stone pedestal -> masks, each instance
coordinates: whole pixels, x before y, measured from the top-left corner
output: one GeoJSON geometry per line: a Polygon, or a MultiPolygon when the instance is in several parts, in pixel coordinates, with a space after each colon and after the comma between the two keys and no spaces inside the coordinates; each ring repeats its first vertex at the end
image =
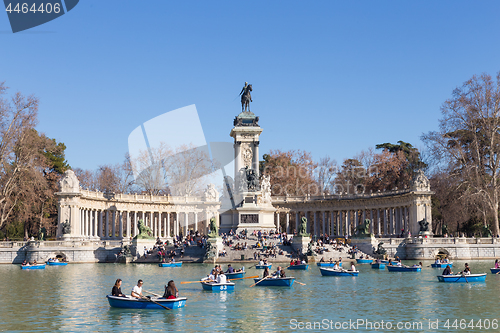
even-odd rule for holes
{"type": "Polygon", "coordinates": [[[143,256],[144,254],[144,247],[149,250],[151,248],[155,245],[156,241],[155,239],[133,239],[132,242],[131,248],[132,256],[134,257],[143,256]]]}
{"type": "Polygon", "coordinates": [[[351,240],[351,244],[349,245],[353,246],[356,245],[358,249],[365,253],[371,256],[373,256],[374,252],[377,248],[379,243],[373,235],[371,235],[367,237],[353,237],[351,240]]]}
{"type": "Polygon", "coordinates": [[[211,263],[215,263],[218,257],[220,251],[222,251],[224,247],[223,242],[221,237],[216,237],[214,238],[208,238],[207,241],[211,246],[212,250],[215,254],[212,258],[206,259],[205,258],[203,262],[211,263]]]}
{"type": "Polygon", "coordinates": [[[307,253],[308,249],[308,244],[310,243],[311,239],[309,236],[294,236],[292,240],[292,248],[296,251],[307,253]]]}

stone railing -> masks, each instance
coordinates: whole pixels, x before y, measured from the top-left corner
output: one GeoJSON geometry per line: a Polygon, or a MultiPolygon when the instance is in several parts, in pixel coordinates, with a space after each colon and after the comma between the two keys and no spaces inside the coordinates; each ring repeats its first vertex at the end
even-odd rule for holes
{"type": "Polygon", "coordinates": [[[88,199],[108,200],[112,200],[128,202],[141,202],[154,203],[171,204],[182,203],[199,202],[203,202],[204,198],[200,196],[175,196],[167,195],[159,196],[143,194],[134,194],[112,193],[106,193],[95,191],[85,190],[81,189],[80,192],[83,198],[88,199]]]}
{"type": "Polygon", "coordinates": [[[463,237],[443,238],[412,238],[406,239],[406,244],[457,244],[461,243],[466,244],[496,244],[500,241],[496,238],[474,238],[476,237],[468,238],[463,237]]]}
{"type": "Polygon", "coordinates": [[[393,196],[409,193],[414,191],[410,189],[405,189],[403,190],[396,190],[392,191],[371,193],[353,194],[339,194],[329,195],[311,196],[307,195],[305,196],[272,196],[272,202],[297,202],[312,201],[333,200],[346,199],[344,200],[355,199],[368,199],[380,197],[393,196]]]}
{"type": "Polygon", "coordinates": [[[0,244],[0,248],[6,248],[21,247],[25,246],[27,243],[28,242],[20,241],[1,241],[0,244]]]}
{"type": "Polygon", "coordinates": [[[124,244],[130,244],[129,240],[124,239],[122,240],[92,240],[70,241],[58,240],[60,241],[36,241],[22,242],[4,241],[0,242],[0,248],[19,248],[24,246],[28,246],[38,248],[61,247],[95,247],[93,246],[102,247],[120,247],[124,244]]]}

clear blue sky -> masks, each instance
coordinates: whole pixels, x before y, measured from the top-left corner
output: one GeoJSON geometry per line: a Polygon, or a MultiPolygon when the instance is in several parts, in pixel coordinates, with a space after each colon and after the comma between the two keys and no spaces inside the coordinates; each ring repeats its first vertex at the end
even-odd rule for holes
{"type": "Polygon", "coordinates": [[[82,0],[72,11],[55,20],[24,32],[12,34],[6,13],[0,13],[0,79],[15,91],[36,94],[41,100],[39,130],[67,145],[67,158],[71,166],[92,169],[100,165],[122,162],[127,149],[127,138],[133,129],[150,119],[169,111],[192,104],[196,105],[207,142],[228,141],[233,120],[240,110],[238,94],[246,80],[254,85],[252,109],[259,117],[264,132],[261,137],[261,155],[272,149],[300,149],[310,151],[316,160],[328,154],[339,162],[379,143],[405,141],[421,148],[420,134],[437,128],[441,104],[450,97],[453,89],[475,74],[486,72],[493,75],[500,70],[500,2],[496,1],[235,1],[162,1],[82,0]]]}

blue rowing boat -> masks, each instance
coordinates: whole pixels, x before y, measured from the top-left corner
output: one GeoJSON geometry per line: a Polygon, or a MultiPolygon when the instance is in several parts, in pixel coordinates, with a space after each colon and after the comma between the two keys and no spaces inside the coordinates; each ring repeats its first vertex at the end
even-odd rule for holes
{"type": "Polygon", "coordinates": [[[242,272],[226,273],[225,274],[228,279],[230,279],[243,278],[246,273],[245,271],[240,271],[242,272]]]}
{"type": "Polygon", "coordinates": [[[36,265],[22,265],[21,268],[22,270],[26,270],[41,269],[45,269],[46,265],[47,264],[38,264],[36,265]]]}
{"type": "Polygon", "coordinates": [[[47,264],[51,266],[65,266],[69,263],[64,262],[60,262],[48,261],[47,264]]]}
{"type": "Polygon", "coordinates": [[[337,270],[336,270],[329,268],[320,268],[320,271],[323,276],[358,276],[359,272],[357,271],[337,270]]]}
{"type": "Polygon", "coordinates": [[[372,263],[371,266],[372,269],[385,269],[386,264],[384,263],[372,263]]]}
{"type": "Polygon", "coordinates": [[[390,265],[385,266],[387,267],[388,271],[393,272],[405,272],[409,271],[412,272],[420,272],[421,270],[421,266],[412,267],[410,266],[404,266],[390,265]]]}
{"type": "Polygon", "coordinates": [[[373,260],[371,259],[356,259],[357,263],[360,264],[369,264],[373,262],[373,260]]]}
{"type": "Polygon", "coordinates": [[[272,268],[272,264],[267,264],[269,265],[256,265],[255,268],[258,269],[265,269],[265,267],[268,267],[270,269],[272,268]]]}
{"type": "Polygon", "coordinates": [[[308,268],[308,264],[303,264],[299,265],[295,265],[287,267],[287,269],[292,270],[307,270],[308,268]]]}
{"type": "Polygon", "coordinates": [[[201,283],[203,288],[203,290],[212,291],[234,291],[235,287],[235,283],[231,282],[222,283],[206,282],[202,281],[201,283]]]}
{"type": "Polygon", "coordinates": [[[182,266],[182,262],[177,262],[173,263],[159,263],[159,267],[180,267],[182,266]]]}
{"type": "Polygon", "coordinates": [[[487,274],[485,273],[481,273],[483,274],[479,274],[461,275],[462,274],[456,275],[438,275],[437,277],[440,283],[441,282],[447,282],[451,283],[462,282],[468,283],[469,282],[484,282],[487,274]]]}
{"type": "Polygon", "coordinates": [[[180,308],[184,307],[187,299],[186,297],[180,297],[173,299],[160,298],[156,298],[152,297],[151,300],[133,298],[129,296],[125,297],[121,297],[108,295],[106,296],[111,307],[121,308],[136,309],[158,309],[165,310],[160,305],[153,303],[155,302],[160,304],[170,309],[180,308]]]}
{"type": "MultiPolygon", "coordinates": [[[[272,286],[287,287],[291,287],[296,279],[293,277],[286,277],[284,278],[268,278],[255,285],[258,286],[272,286]]],[[[255,283],[256,283],[263,279],[256,278],[258,279],[254,279],[255,283]]]]}
{"type": "MultiPolygon", "coordinates": [[[[335,263],[331,263],[327,262],[329,263],[323,262],[324,263],[319,262],[321,263],[317,263],[317,266],[322,267],[334,267],[335,265],[335,263]]],[[[342,262],[339,262],[339,267],[342,267],[342,262]]]]}
{"type": "Polygon", "coordinates": [[[381,263],[388,264],[389,262],[389,260],[381,260],[381,263]]]}
{"type": "Polygon", "coordinates": [[[431,267],[434,268],[445,268],[449,265],[451,269],[453,267],[453,263],[449,262],[451,263],[441,263],[437,264],[435,263],[431,264],[431,267]]]}
{"type": "Polygon", "coordinates": [[[490,269],[492,274],[496,274],[500,272],[500,268],[492,268],[490,269]]]}

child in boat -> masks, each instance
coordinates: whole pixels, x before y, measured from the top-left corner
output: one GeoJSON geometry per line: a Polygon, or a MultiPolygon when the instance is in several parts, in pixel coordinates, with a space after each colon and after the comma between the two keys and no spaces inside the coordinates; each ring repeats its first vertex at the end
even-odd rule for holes
{"type": "Polygon", "coordinates": [[[471,271],[468,265],[468,263],[465,263],[465,267],[464,270],[460,273],[463,275],[470,275],[471,273],[471,271]]]}

